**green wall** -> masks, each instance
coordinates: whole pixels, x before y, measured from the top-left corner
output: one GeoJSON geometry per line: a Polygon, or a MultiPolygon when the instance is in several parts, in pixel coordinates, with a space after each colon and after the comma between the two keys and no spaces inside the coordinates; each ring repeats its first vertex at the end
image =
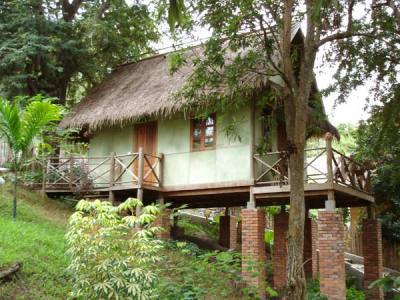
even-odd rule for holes
{"type": "Polygon", "coordinates": [[[160,120],[158,124],[158,151],[164,153],[164,186],[225,182],[246,180],[250,180],[250,109],[244,109],[234,114],[227,114],[223,115],[217,114],[216,127],[216,149],[191,152],[190,147],[190,120],[186,120],[180,115],[168,120],[160,120]],[[225,128],[234,121],[238,129],[237,134],[240,136],[241,140],[226,136],[225,128]]]}
{"type": "MultiPolygon", "coordinates": [[[[217,114],[216,129],[216,149],[191,152],[190,147],[190,120],[184,118],[181,113],[167,119],[158,120],[158,132],[157,145],[158,153],[164,153],[164,177],[163,185],[168,186],[230,182],[235,181],[247,181],[251,179],[250,136],[251,127],[250,120],[250,108],[244,108],[237,112],[228,114],[217,114]],[[227,135],[225,130],[229,124],[235,124],[236,132],[240,139],[227,135]]],[[[113,152],[119,155],[126,154],[133,151],[134,135],[133,125],[122,127],[107,128],[97,132],[90,142],[89,156],[106,156],[113,152]]],[[[259,117],[262,111],[256,111],[255,131],[256,145],[261,137],[261,122],[259,117]]],[[[130,179],[125,176],[124,181],[130,179]]]]}

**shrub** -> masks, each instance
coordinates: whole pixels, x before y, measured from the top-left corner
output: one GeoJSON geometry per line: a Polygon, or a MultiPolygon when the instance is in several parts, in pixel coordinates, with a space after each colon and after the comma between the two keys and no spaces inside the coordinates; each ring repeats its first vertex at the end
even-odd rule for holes
{"type": "Polygon", "coordinates": [[[137,206],[143,206],[139,200],[130,198],[116,208],[110,203],[97,200],[91,202],[82,200],[76,206],[77,211],[71,216],[69,228],[66,236],[69,249],[67,253],[71,256],[71,263],[68,269],[73,275],[73,290],[70,296],[79,299],[150,299],[154,294],[154,289],[156,282],[155,266],[160,259],[158,252],[161,247],[161,242],[153,237],[155,232],[161,229],[151,226],[161,208],[155,205],[143,207],[141,216],[132,215],[137,206]],[[130,215],[123,217],[119,216],[123,213],[130,215]]]}

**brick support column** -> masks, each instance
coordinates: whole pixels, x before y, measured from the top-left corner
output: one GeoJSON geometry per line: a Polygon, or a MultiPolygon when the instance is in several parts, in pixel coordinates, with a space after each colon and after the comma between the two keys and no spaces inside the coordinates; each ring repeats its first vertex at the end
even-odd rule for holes
{"type": "Polygon", "coordinates": [[[342,214],[334,211],[320,211],[318,215],[319,257],[320,284],[321,288],[321,294],[325,295],[330,300],[342,300],[346,298],[345,273],[344,248],[344,228],[342,214]]]}
{"type": "Polygon", "coordinates": [[[261,299],[265,299],[266,295],[265,294],[266,274],[265,269],[266,257],[264,236],[265,226],[265,214],[262,209],[252,208],[242,209],[242,275],[244,280],[248,286],[253,287],[259,291],[259,295],[261,299]]]}
{"type": "Polygon", "coordinates": [[[313,277],[313,273],[312,262],[313,256],[312,225],[312,221],[307,215],[305,219],[304,236],[304,250],[303,254],[304,258],[304,269],[306,278],[308,279],[313,277]]]}
{"type": "Polygon", "coordinates": [[[280,213],[274,216],[274,238],[273,261],[274,270],[273,277],[273,282],[275,290],[281,291],[285,287],[286,283],[286,259],[287,255],[286,238],[286,234],[288,229],[288,225],[289,213],[280,213]]]}
{"type": "Polygon", "coordinates": [[[312,270],[313,278],[317,278],[319,274],[319,262],[318,233],[318,226],[316,221],[315,220],[311,220],[312,232],[312,270]]]}
{"type": "Polygon", "coordinates": [[[237,218],[233,216],[221,216],[219,220],[220,224],[219,225],[219,244],[225,248],[234,249],[237,247],[237,218]]]}
{"type": "Polygon", "coordinates": [[[377,219],[367,219],[363,221],[362,244],[363,253],[364,259],[364,281],[365,293],[366,299],[375,300],[384,300],[382,288],[376,287],[373,289],[368,289],[368,286],[374,281],[382,277],[383,275],[383,265],[382,246],[381,225],[377,219]]]}
{"type": "Polygon", "coordinates": [[[171,222],[170,218],[171,210],[169,209],[164,209],[157,218],[154,222],[154,226],[162,228],[162,231],[156,233],[156,237],[158,238],[165,239],[169,239],[171,236],[171,222]]]}

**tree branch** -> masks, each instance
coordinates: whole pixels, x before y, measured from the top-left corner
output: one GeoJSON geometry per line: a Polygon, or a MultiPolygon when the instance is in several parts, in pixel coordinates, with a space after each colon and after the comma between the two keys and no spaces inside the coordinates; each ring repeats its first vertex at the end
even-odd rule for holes
{"type": "Polygon", "coordinates": [[[83,1],[84,0],[73,0],[72,3],[69,3],[69,0],[60,0],[61,5],[62,7],[63,15],[63,19],[67,22],[71,22],[75,17],[75,16],[83,1]]]}

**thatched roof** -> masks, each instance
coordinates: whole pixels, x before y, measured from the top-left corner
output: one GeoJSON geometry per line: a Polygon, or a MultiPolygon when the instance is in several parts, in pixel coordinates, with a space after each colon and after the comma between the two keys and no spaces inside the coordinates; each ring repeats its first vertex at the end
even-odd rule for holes
{"type": "MultiPolygon", "coordinates": [[[[144,120],[162,115],[167,116],[182,110],[183,103],[170,98],[172,94],[179,91],[192,73],[193,67],[191,63],[186,63],[176,72],[171,75],[168,68],[167,55],[162,54],[136,62],[122,65],[105,78],[102,83],[90,91],[87,97],[77,104],[67,116],[60,123],[60,128],[89,128],[93,130],[106,126],[121,125],[131,122],[144,120]]],[[[337,130],[328,122],[321,98],[310,101],[309,122],[323,131],[333,131],[337,130]],[[312,115],[317,115],[323,118],[317,118],[312,115]],[[318,105],[311,105],[313,103],[318,105]]],[[[185,54],[189,61],[194,57],[202,56],[202,47],[198,46],[185,50],[185,54]]],[[[254,88],[265,85],[265,75],[259,84],[256,77],[251,79],[254,88]]],[[[302,35],[300,29],[294,29],[293,34],[293,40],[296,35],[302,39],[302,35]]],[[[312,135],[319,135],[318,131],[313,130],[312,135]]],[[[315,87],[314,93],[318,92],[315,87]]]]}
{"type": "Polygon", "coordinates": [[[60,123],[61,128],[73,127],[80,128],[86,125],[92,128],[97,128],[103,126],[108,126],[146,118],[161,114],[170,114],[179,110],[180,107],[176,101],[170,99],[171,93],[177,92],[182,86],[190,74],[192,70],[189,64],[184,66],[172,75],[169,73],[166,55],[159,55],[134,63],[122,65],[114,71],[100,84],[91,91],[88,96],[75,106],[72,110],[60,123]]]}

